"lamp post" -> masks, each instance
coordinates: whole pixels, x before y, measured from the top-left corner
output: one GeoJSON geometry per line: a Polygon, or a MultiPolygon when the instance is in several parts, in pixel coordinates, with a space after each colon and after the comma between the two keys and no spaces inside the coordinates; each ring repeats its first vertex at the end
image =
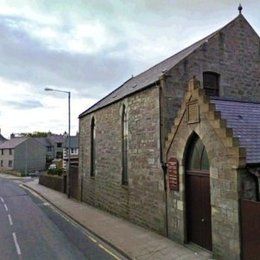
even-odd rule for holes
{"type": "Polygon", "coordinates": [[[67,175],[67,194],[69,199],[70,197],[70,183],[69,179],[70,173],[70,163],[71,155],[70,157],[71,142],[70,137],[71,119],[71,111],[70,106],[71,92],[67,91],[60,90],[56,89],[49,88],[45,88],[45,91],[50,91],[66,93],[68,96],[68,158],[67,175]]]}

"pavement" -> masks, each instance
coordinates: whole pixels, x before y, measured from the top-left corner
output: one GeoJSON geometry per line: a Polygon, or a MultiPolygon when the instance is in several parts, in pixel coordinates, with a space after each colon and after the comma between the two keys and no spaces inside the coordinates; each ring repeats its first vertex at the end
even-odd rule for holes
{"type": "Polygon", "coordinates": [[[93,207],[85,203],[72,199],[68,199],[66,195],[38,184],[38,179],[34,179],[31,181],[26,180],[23,185],[32,190],[44,198],[50,203],[89,231],[125,256],[130,259],[175,259],[182,260],[205,259],[212,259],[211,254],[197,247],[186,247],[156,233],[133,224],[125,220],[93,207]]]}

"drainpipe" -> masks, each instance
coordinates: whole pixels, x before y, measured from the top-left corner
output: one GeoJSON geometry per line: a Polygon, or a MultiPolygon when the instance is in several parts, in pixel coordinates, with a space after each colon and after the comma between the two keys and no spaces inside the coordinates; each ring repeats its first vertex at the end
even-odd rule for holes
{"type": "Polygon", "coordinates": [[[159,128],[160,138],[160,161],[163,172],[164,187],[165,201],[165,229],[166,235],[168,238],[168,202],[167,183],[167,165],[165,155],[165,125],[164,114],[164,110],[163,106],[164,102],[163,97],[164,99],[164,92],[166,81],[166,76],[164,71],[161,77],[160,76],[159,93],[159,114],[160,112],[159,120],[160,130],[159,128]]]}

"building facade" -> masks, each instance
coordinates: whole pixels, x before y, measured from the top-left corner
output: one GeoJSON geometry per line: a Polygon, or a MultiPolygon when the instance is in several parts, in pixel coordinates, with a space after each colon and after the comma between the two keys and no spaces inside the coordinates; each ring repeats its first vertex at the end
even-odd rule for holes
{"type": "MultiPolygon", "coordinates": [[[[70,136],[70,165],[78,167],[79,148],[78,141],[78,135],[74,136],[70,136]]],[[[63,168],[66,169],[67,169],[68,157],[69,143],[68,136],[67,138],[64,145],[63,152],[63,168]]]]}
{"type": "Polygon", "coordinates": [[[239,259],[241,252],[241,229],[240,225],[241,219],[240,200],[244,199],[258,201],[259,197],[259,181],[256,174],[251,173],[256,172],[260,163],[260,103],[230,100],[207,96],[197,80],[192,80],[189,87],[168,138],[166,154],[168,164],[167,193],[167,204],[168,232],[169,236],[182,241],[192,242],[214,252],[215,258],[239,259]],[[171,177],[170,162],[178,163],[178,175],[171,177]]]}
{"type": "Polygon", "coordinates": [[[15,137],[6,141],[0,145],[0,170],[13,170],[18,171],[23,173],[27,173],[36,171],[40,171],[45,169],[46,157],[45,147],[38,142],[34,138],[22,137],[15,137]]]}
{"type": "MultiPolygon", "coordinates": [[[[82,183],[82,200],[143,226],[147,227],[178,241],[182,243],[195,241],[186,235],[186,229],[192,226],[186,225],[184,196],[186,189],[180,181],[180,194],[172,195],[169,190],[167,160],[172,157],[176,158],[174,146],[169,144],[169,140],[177,140],[171,134],[175,119],[179,117],[178,112],[185,99],[185,94],[188,88],[188,81],[194,76],[202,82],[201,86],[204,90],[206,96],[216,96],[220,98],[245,102],[260,102],[260,68],[259,37],[241,13],[226,26],[189,47],[142,73],[130,79],[110,94],[80,115],[79,132],[79,170],[82,183]]],[[[224,181],[216,181],[216,190],[213,178],[210,178],[211,190],[205,193],[219,193],[221,188],[233,190],[219,199],[217,195],[211,196],[213,205],[208,212],[212,217],[211,241],[209,245],[201,244],[205,248],[213,251],[213,255],[228,259],[238,259],[240,254],[238,199],[243,196],[238,186],[234,187],[234,183],[239,179],[237,158],[230,159],[226,166],[220,164],[213,166],[212,159],[215,145],[220,145],[214,136],[206,146],[209,155],[207,172],[217,176],[216,169],[224,168],[234,159],[232,166],[237,168],[225,171],[226,176],[235,171],[227,185],[224,181]],[[223,222],[223,214],[218,212],[227,207],[231,207],[226,212],[229,218],[228,223],[223,222]],[[223,245],[226,238],[231,240],[223,245]]],[[[183,150],[192,131],[194,131],[193,147],[200,139],[203,145],[203,131],[190,130],[185,139],[180,145],[183,150]]],[[[201,245],[196,239],[197,244],[201,245]]]]}
{"type": "Polygon", "coordinates": [[[63,157],[63,150],[65,146],[65,143],[67,136],[68,135],[48,134],[47,137],[34,137],[34,139],[38,141],[40,143],[45,147],[46,159],[46,166],[49,166],[55,158],[56,159],[60,159],[60,161],[63,157]]]}

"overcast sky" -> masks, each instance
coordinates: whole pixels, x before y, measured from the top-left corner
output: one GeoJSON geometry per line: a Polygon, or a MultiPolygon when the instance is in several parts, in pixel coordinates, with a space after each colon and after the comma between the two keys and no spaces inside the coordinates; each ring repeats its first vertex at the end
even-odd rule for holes
{"type": "MultiPolygon", "coordinates": [[[[45,92],[43,88],[48,87],[64,90],[70,90],[72,94],[72,133],[75,134],[78,128],[78,115],[98,100],[128,79],[132,75],[136,75],[203,37],[222,27],[239,14],[237,9],[239,1],[231,0],[176,0],[56,0],[0,0],[0,101],[0,127],[4,136],[9,137],[10,133],[15,132],[49,131],[57,133],[62,133],[67,130],[67,94],[49,92],[45,92]]],[[[242,0],[243,14],[259,35],[260,32],[260,0],[242,0]]]]}

